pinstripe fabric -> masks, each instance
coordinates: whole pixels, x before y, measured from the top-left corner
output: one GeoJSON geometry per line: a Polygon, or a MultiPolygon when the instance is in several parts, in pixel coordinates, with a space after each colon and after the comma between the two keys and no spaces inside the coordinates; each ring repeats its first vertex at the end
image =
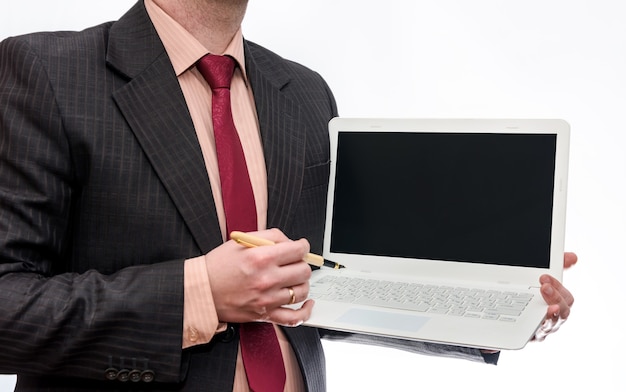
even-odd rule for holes
{"type": "MultiPolygon", "coordinates": [[[[145,0],[146,9],[164,46],[176,73],[192,119],[204,157],[210,181],[212,185],[213,196],[224,239],[227,239],[224,212],[222,206],[222,198],[211,114],[212,91],[194,64],[209,52],[201,43],[153,2],[145,0]],[[179,43],[185,41],[185,46],[179,43]]],[[[258,228],[263,230],[266,226],[267,196],[266,172],[252,93],[248,86],[244,67],[237,67],[231,86],[233,116],[246,157],[256,201],[258,228]]],[[[228,54],[244,65],[244,51],[242,34],[240,29],[222,54],[228,54]]]]}
{"type": "MultiPolygon", "coordinates": [[[[127,390],[130,385],[104,379],[108,366],[149,368],[155,372],[155,383],[140,386],[148,390],[230,390],[238,336],[217,336],[211,344],[182,352],[183,260],[205,253],[221,243],[221,235],[200,148],[174,72],[141,2],[119,21],[77,33],[44,33],[9,39],[0,44],[0,304],[0,372],[18,372],[18,391],[127,390]]],[[[268,226],[282,228],[291,238],[308,237],[315,252],[321,249],[325,197],[328,174],[327,121],[336,114],[334,101],[322,79],[307,69],[285,60],[249,42],[246,47],[248,75],[255,95],[268,175],[268,226]]],[[[298,359],[309,391],[324,391],[323,358],[317,330],[306,328],[285,329],[298,359]]]]}

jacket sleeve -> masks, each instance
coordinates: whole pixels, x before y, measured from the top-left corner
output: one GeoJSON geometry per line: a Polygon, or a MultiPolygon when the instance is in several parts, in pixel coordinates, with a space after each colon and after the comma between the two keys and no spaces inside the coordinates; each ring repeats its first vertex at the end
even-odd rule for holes
{"type": "MultiPolygon", "coordinates": [[[[127,267],[106,275],[93,269],[79,272],[67,272],[71,250],[70,232],[73,224],[73,212],[80,204],[80,190],[75,183],[75,167],[69,140],[64,133],[64,119],[57,103],[59,98],[49,82],[50,70],[24,38],[12,38],[0,43],[0,305],[0,373],[16,373],[35,376],[66,376],[100,380],[119,378],[122,369],[155,381],[176,382],[180,380],[183,300],[183,260],[127,267]]],[[[59,68],[55,71],[71,73],[77,70],[59,68]]]]}

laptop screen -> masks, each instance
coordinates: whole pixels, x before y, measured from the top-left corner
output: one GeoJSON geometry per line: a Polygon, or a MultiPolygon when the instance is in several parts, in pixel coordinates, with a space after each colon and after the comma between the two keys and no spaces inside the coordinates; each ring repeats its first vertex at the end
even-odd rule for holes
{"type": "Polygon", "coordinates": [[[393,132],[339,132],[338,138],[330,252],[504,265],[549,268],[555,164],[556,134],[393,132]]]}

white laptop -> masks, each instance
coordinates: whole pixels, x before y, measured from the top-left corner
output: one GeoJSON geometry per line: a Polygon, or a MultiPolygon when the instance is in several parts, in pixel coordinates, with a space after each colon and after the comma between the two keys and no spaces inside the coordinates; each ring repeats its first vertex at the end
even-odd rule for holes
{"type": "Polygon", "coordinates": [[[569,136],[569,125],[563,120],[445,119],[365,119],[335,118],[329,124],[331,140],[331,169],[323,257],[347,267],[343,269],[320,268],[312,274],[310,295],[316,302],[312,316],[305,324],[330,329],[481,348],[520,349],[530,340],[544,318],[547,307],[539,291],[539,276],[546,273],[562,279],[569,136]]]}

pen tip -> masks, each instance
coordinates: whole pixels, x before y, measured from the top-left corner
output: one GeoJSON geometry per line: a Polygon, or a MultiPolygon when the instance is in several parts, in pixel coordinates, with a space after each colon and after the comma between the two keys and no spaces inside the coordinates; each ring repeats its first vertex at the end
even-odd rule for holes
{"type": "Polygon", "coordinates": [[[325,259],[324,260],[324,266],[335,269],[342,269],[346,267],[338,263],[325,259]]]}

